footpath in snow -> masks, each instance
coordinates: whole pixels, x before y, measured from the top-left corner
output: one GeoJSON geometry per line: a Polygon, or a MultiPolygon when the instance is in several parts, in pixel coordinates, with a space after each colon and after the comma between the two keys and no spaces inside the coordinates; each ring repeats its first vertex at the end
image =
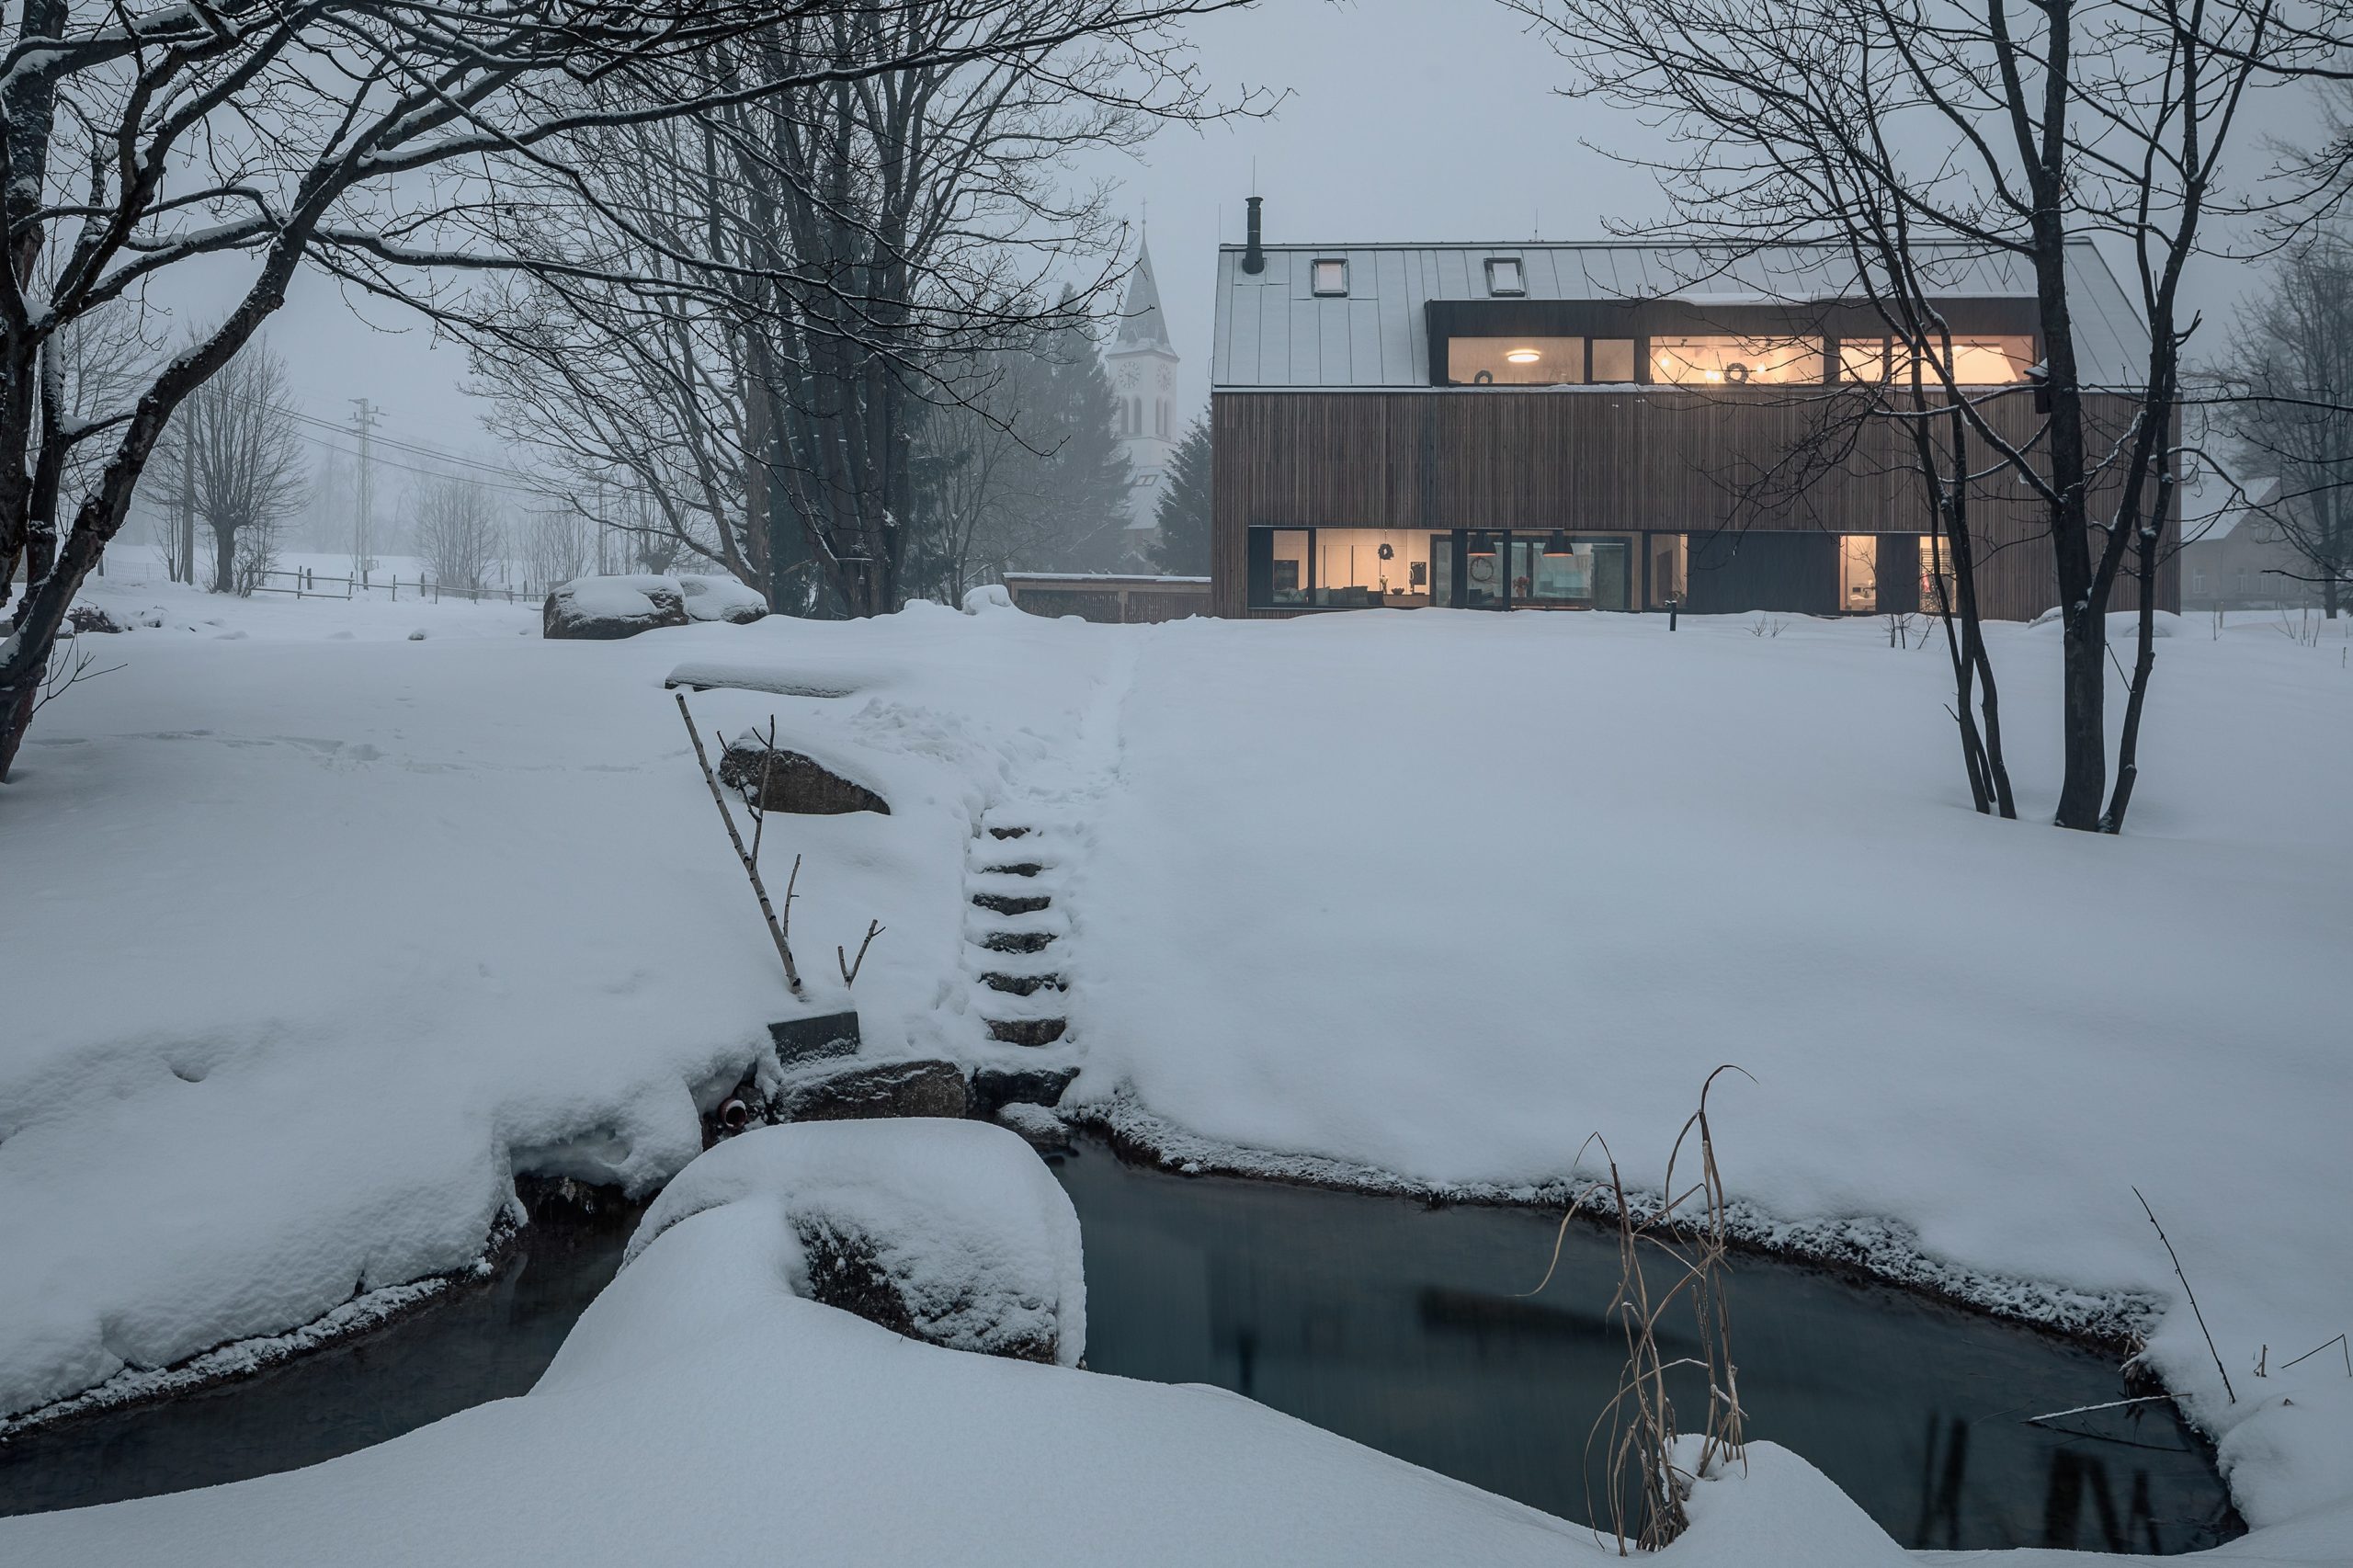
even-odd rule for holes
{"type": "MultiPolygon", "coordinates": [[[[24,972],[63,978],[17,992],[0,1082],[0,1413],[23,1412],[472,1262],[525,1170],[657,1187],[696,1153],[698,1105],[725,1092],[790,1006],[662,683],[683,665],[729,677],[693,700],[704,725],[731,735],[776,715],[779,739],[883,794],[892,813],[771,821],[771,853],[805,855],[794,919],[817,974],[875,918],[885,924],[854,995],[871,1051],[975,1058],[993,1050],[970,953],[968,851],[989,812],[1054,805],[1069,828],[1060,890],[1074,1106],[1128,1108],[1206,1143],[1374,1168],[1427,1187],[1557,1183],[1595,1129],[1645,1178],[1718,1062],[1749,1071],[1713,1108],[1728,1183],[1765,1222],[1859,1221],[1990,1299],[2161,1302],[2150,1356],[2212,1432],[2253,1535],[2217,1557],[2323,1562],[2318,1541],[2353,1537],[2353,1384],[2326,1358],[2279,1367],[2353,1323],[2342,989],[2353,866],[2353,687],[2337,645],[2185,621],[2163,645],[2131,834],[2102,840],[1976,818],[1961,795],[1937,650],[1893,651],[1879,623],[1705,621],[1427,614],[1117,629],[926,607],[857,625],[695,625],[610,644],[543,642],[523,607],[245,604],[111,583],[99,602],[171,613],[101,649],[125,665],[45,714],[0,805],[24,972]],[[2165,1219],[2238,1391],[2230,1403],[2131,1187],[2165,1219]]],[[[574,1474],[670,1443],[726,1472],[684,1420],[703,1383],[656,1357],[599,1385],[681,1414],[624,1431],[618,1403],[555,1412],[564,1383],[322,1469],[364,1492],[517,1479],[483,1458],[525,1434],[597,1448],[574,1474]]],[[[1176,1420],[1098,1380],[907,1347],[905,1390],[953,1385],[1006,1417],[986,1446],[1022,1449],[1020,1400],[1073,1420],[1061,1459],[1094,1475],[1121,1425],[1176,1420]]],[[[847,1415],[817,1347],[879,1333],[803,1303],[734,1304],[775,1371],[763,1397],[830,1416],[735,1435],[759,1471],[847,1415]]],[[[2002,628],[1994,638],[2024,814],[2041,817],[2055,777],[2055,628],[2002,628]]],[[[324,1507],[286,1476],[154,1508],[324,1507]]],[[[1336,1476],[1320,1438],[1267,1437],[1261,1459],[1336,1476]]],[[[1819,1511],[1766,1464],[1758,1506],[1819,1511]]],[[[874,1453],[906,1435],[873,1411],[874,1453]]]]}

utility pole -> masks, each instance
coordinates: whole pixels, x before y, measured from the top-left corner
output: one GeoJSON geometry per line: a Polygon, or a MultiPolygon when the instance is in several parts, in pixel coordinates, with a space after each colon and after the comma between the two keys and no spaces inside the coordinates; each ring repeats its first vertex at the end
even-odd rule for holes
{"type": "Polygon", "coordinates": [[[383,413],[365,397],[347,400],[355,405],[354,426],[358,435],[358,491],[351,568],[365,588],[372,564],[372,471],[370,434],[383,413]]]}
{"type": "Polygon", "coordinates": [[[605,509],[605,481],[599,476],[596,488],[597,574],[601,575],[608,574],[606,507],[605,509]]]}

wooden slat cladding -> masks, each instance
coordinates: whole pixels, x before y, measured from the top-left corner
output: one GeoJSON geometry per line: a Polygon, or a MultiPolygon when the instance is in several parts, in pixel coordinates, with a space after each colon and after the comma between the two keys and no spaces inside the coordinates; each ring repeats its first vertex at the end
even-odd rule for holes
{"type": "MultiPolygon", "coordinates": [[[[1648,386],[1517,392],[1216,392],[1212,398],[1215,614],[1277,616],[1297,612],[1245,608],[1245,530],[1253,525],[1412,528],[1505,528],[1711,533],[1723,528],[1856,534],[1926,532],[1928,510],[1907,461],[1908,441],[1893,422],[1872,422],[1836,455],[1815,455],[1837,409],[1828,388],[1754,388],[1698,393],[1648,386]]],[[[2028,619],[2055,603],[2049,548],[2033,497],[2012,477],[1995,472],[1972,500],[1972,525],[1985,546],[1977,581],[1989,616],[2028,619]]],[[[1997,429],[2023,443],[2040,424],[2031,392],[2022,389],[1988,404],[1997,429]]],[[[2120,428],[2132,414],[2130,399],[2105,394],[2091,400],[2100,423],[2120,428]]],[[[2178,607],[2178,570],[2168,561],[2158,579],[2160,606],[2178,607]]],[[[2137,604],[2131,583],[2121,585],[2115,608],[2137,604]]],[[[2177,534],[2177,519],[2167,520],[2167,555],[2177,534]]]]}

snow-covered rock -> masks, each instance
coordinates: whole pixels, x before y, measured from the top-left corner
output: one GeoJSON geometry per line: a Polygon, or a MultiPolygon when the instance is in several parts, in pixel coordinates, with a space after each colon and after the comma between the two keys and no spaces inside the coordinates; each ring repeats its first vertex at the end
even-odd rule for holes
{"type": "Polygon", "coordinates": [[[907,1118],[960,1118],[968,1110],[968,1089],[963,1073],[954,1064],[938,1059],[870,1062],[847,1058],[823,1062],[788,1074],[776,1098],[783,1117],[797,1121],[907,1118]]]}
{"type": "Polygon", "coordinates": [[[718,1146],[688,1166],[647,1212],[624,1257],[626,1269],[670,1227],[711,1208],[744,1203],[768,1218],[788,1243],[779,1252],[782,1278],[801,1297],[842,1308],[899,1333],[946,1347],[1069,1366],[1079,1363],[1085,1345],[1085,1290],[1078,1221],[1069,1199],[1025,1142],[1006,1131],[976,1121],[926,1119],[800,1123],[757,1130],[718,1146]]]}
{"type": "Polygon", "coordinates": [[[543,608],[543,634],[546,638],[608,641],[628,638],[654,628],[687,625],[689,619],[683,589],[676,578],[647,574],[585,576],[560,585],[549,594],[543,608]]]}
{"type": "Polygon", "coordinates": [[[692,620],[747,624],[759,620],[770,613],[765,596],[732,576],[679,574],[675,579],[684,596],[686,611],[692,620]]]}
{"type": "Polygon", "coordinates": [[[771,750],[763,734],[748,731],[728,743],[717,767],[722,781],[741,793],[746,801],[773,811],[818,816],[866,811],[890,815],[889,801],[868,786],[845,776],[810,756],[779,744],[771,750]]]}

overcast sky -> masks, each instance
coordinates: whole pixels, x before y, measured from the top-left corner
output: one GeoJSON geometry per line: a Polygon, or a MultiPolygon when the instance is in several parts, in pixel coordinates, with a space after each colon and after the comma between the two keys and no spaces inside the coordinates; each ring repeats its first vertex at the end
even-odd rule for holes
{"type": "MultiPolygon", "coordinates": [[[[1270,241],[1313,243],[1598,237],[1607,220],[1657,217],[1664,208],[1650,178],[1586,149],[1586,142],[1621,150],[1656,146],[1655,135],[1626,114],[1554,93],[1566,75],[1555,55],[1499,6],[1476,0],[1267,0],[1256,9],[1203,19],[1194,33],[1206,80],[1227,92],[1261,85],[1289,93],[1274,118],[1165,131],[1140,153],[1091,166],[1122,182],[1132,216],[1145,219],[1171,335],[1184,360],[1178,392],[1187,415],[1206,403],[1215,246],[1239,239],[1254,174],[1270,241]]],[[[390,306],[369,302],[355,312],[329,280],[306,277],[270,331],[313,409],[341,418],[362,394],[386,407],[385,433],[426,445],[490,449],[457,385],[465,371],[461,354],[429,347],[429,330],[390,306]]],[[[2224,309],[2253,276],[2247,268],[2208,265],[2193,292],[2208,310],[2224,309]]],[[[2258,117],[2273,134],[2300,134],[2313,118],[2308,99],[2276,93],[2258,117]]]]}

